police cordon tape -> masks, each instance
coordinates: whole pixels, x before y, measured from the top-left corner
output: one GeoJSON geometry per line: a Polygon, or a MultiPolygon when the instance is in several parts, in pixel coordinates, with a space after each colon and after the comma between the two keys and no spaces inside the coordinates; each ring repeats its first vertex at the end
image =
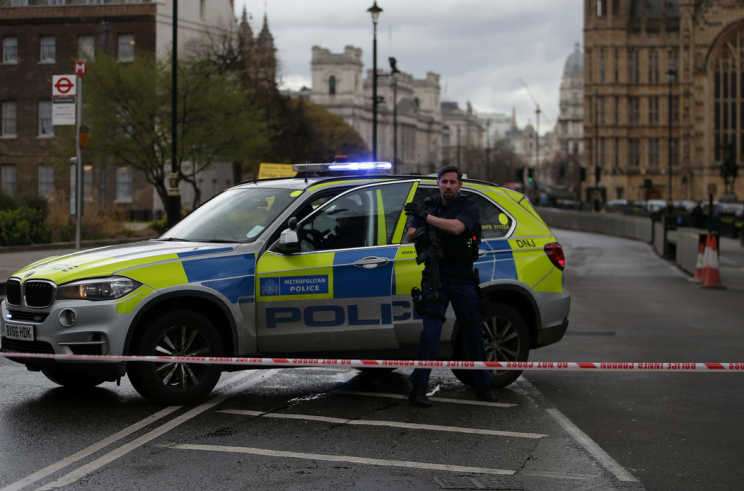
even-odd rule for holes
{"type": "Polygon", "coordinates": [[[178,363],[201,364],[239,365],[251,368],[260,366],[289,367],[327,367],[350,368],[416,368],[478,370],[488,369],[530,371],[674,371],[720,372],[744,371],[744,363],[687,363],[681,362],[629,363],[615,362],[611,363],[599,362],[501,362],[455,361],[387,360],[314,359],[304,358],[240,358],[216,357],[142,356],[90,355],[21,353],[1,352],[0,357],[12,358],[52,359],[61,361],[178,363]]]}

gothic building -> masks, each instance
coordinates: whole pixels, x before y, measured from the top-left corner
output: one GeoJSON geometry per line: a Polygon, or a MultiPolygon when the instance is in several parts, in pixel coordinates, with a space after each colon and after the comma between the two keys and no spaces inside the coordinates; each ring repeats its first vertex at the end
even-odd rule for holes
{"type": "Polygon", "coordinates": [[[262,29],[257,38],[254,39],[253,31],[250,25],[246,9],[244,7],[239,28],[239,44],[241,57],[244,67],[245,75],[253,82],[265,88],[274,89],[276,85],[276,70],[277,66],[276,51],[272,34],[269,29],[267,15],[264,16],[262,29]]]}
{"type": "MultiPolygon", "coordinates": [[[[710,188],[716,198],[727,192],[718,171],[726,150],[733,150],[737,162],[741,161],[744,145],[744,3],[736,0],[585,0],[584,140],[584,165],[591,170],[596,163],[602,170],[600,185],[606,190],[607,198],[643,199],[648,198],[705,200],[710,188]]],[[[744,192],[744,184],[739,182],[734,191],[740,198],[744,192]]],[[[594,185],[592,178],[584,184],[594,185]]]]}
{"type": "MultiPolygon", "coordinates": [[[[396,171],[400,173],[420,171],[424,173],[434,172],[439,168],[442,157],[442,109],[440,103],[439,74],[428,72],[426,78],[416,79],[411,74],[400,72],[393,76],[378,69],[378,96],[385,98],[378,106],[378,160],[394,161],[394,114],[397,121],[397,158],[396,171]]],[[[362,136],[368,148],[372,150],[372,70],[367,70],[367,76],[363,79],[362,49],[347,45],[342,53],[332,53],[327,49],[315,45],[312,49],[312,86],[310,100],[331,112],[340,115],[362,136]]]]}

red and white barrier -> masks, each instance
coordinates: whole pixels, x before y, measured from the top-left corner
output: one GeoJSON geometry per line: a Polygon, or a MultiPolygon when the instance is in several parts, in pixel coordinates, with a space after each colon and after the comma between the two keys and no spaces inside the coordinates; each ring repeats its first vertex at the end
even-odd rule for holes
{"type": "Polygon", "coordinates": [[[203,357],[147,356],[128,356],[16,353],[2,352],[0,356],[10,358],[52,359],[60,361],[95,362],[139,362],[238,365],[248,368],[267,367],[326,367],[349,368],[415,368],[481,370],[486,369],[530,371],[644,371],[705,372],[744,372],[744,363],[670,363],[666,362],[646,363],[615,363],[595,362],[591,363],[573,362],[498,362],[387,360],[314,359],[300,358],[249,358],[203,357]]]}

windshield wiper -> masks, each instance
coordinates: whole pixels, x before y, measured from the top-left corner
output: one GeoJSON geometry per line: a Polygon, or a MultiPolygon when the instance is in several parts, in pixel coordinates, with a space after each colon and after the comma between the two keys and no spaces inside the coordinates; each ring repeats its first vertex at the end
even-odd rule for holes
{"type": "Polygon", "coordinates": [[[240,243],[242,242],[236,240],[216,239],[212,239],[208,240],[201,240],[197,242],[212,243],[240,243]]]}
{"type": "Polygon", "coordinates": [[[167,237],[169,238],[160,239],[156,239],[154,240],[163,241],[177,241],[188,242],[192,242],[191,240],[174,237],[167,237]]]}

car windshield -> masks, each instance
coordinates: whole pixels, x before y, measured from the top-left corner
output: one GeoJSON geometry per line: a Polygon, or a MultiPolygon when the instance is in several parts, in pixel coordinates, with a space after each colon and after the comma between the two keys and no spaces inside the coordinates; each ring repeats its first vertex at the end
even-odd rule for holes
{"type": "Polygon", "coordinates": [[[226,191],[198,208],[180,222],[160,236],[157,240],[184,240],[204,242],[251,242],[257,239],[261,234],[289,204],[293,199],[291,189],[257,189],[235,189],[226,191]]]}

